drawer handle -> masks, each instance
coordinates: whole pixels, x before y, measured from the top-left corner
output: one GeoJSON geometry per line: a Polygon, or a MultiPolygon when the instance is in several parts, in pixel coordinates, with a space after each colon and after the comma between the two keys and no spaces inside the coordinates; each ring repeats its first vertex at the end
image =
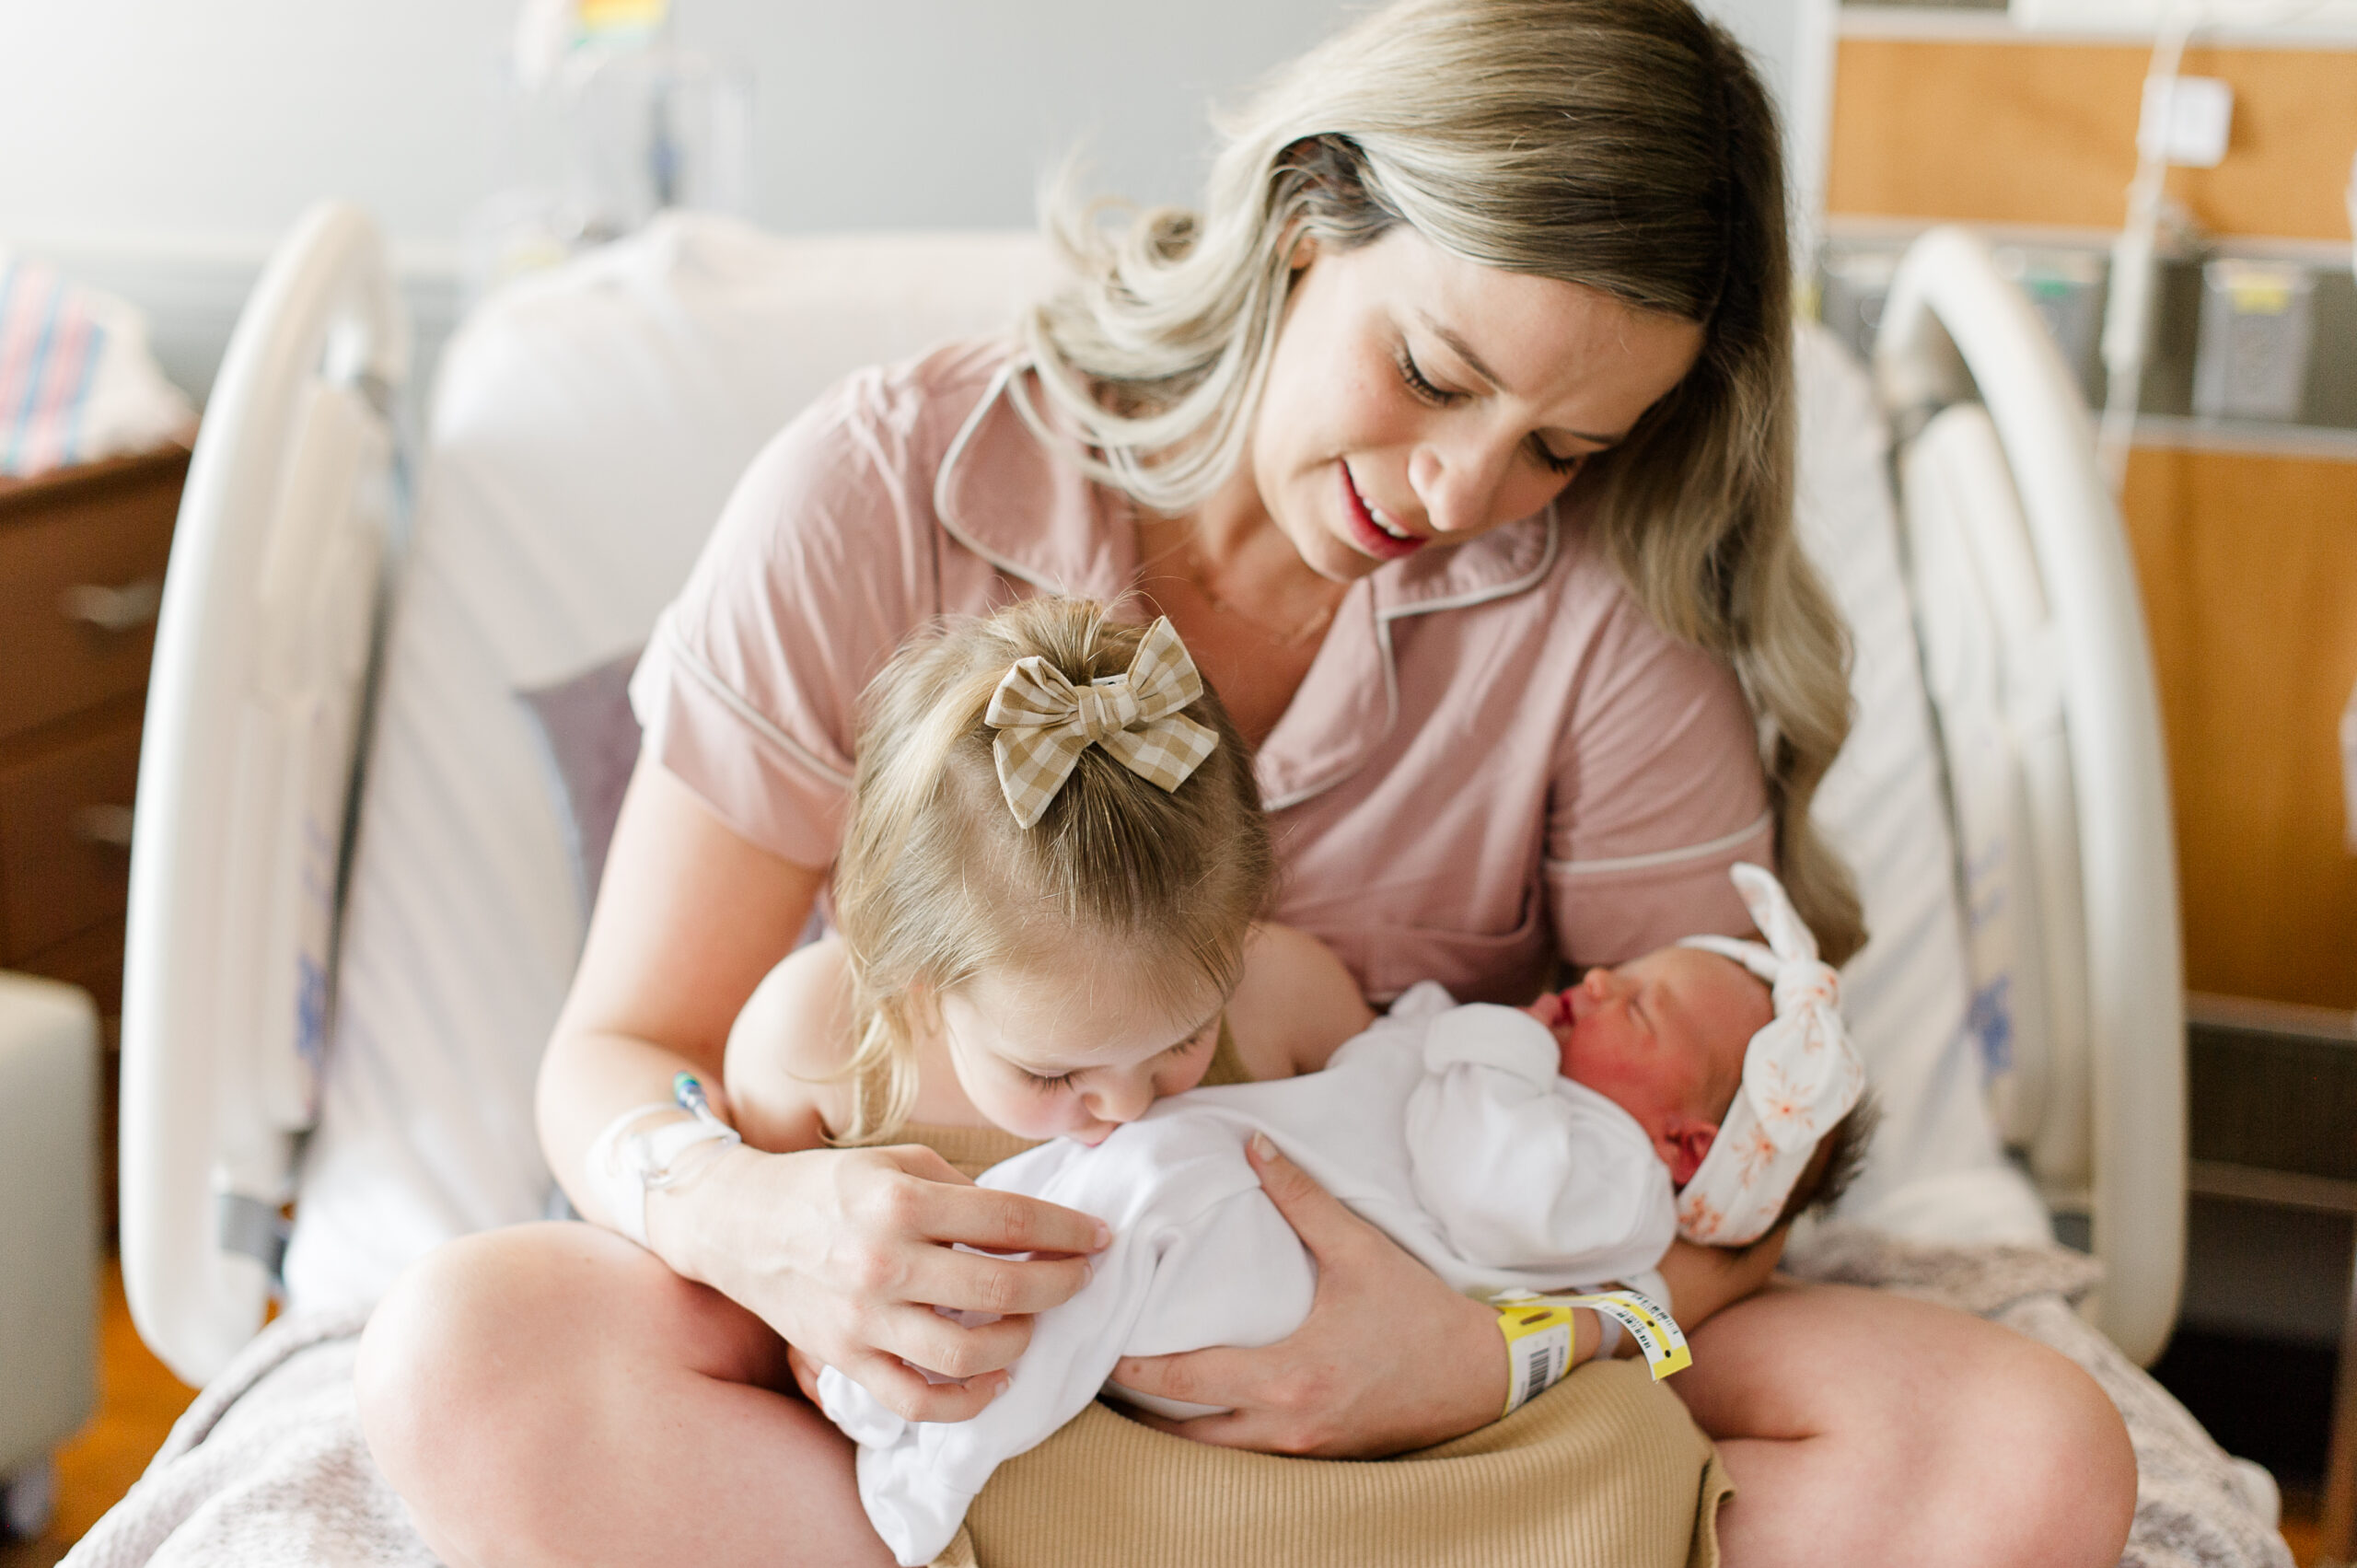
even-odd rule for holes
{"type": "Polygon", "coordinates": [[[91,805],[77,808],[72,816],[72,830],[77,839],[87,843],[124,850],[130,849],[133,840],[134,812],[131,807],[116,805],[91,805]]]}
{"type": "Polygon", "coordinates": [[[146,577],[116,587],[76,585],[65,588],[60,596],[60,609],[69,619],[108,633],[122,633],[155,622],[159,610],[163,587],[161,577],[146,577]]]}

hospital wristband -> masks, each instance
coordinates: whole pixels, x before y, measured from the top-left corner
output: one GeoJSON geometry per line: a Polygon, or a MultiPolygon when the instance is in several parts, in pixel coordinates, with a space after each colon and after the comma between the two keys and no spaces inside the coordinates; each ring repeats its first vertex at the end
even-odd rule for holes
{"type": "Polygon", "coordinates": [[[1555,1307],[1531,1299],[1498,1305],[1500,1330],[1504,1339],[1509,1360],[1509,1379],[1503,1416],[1508,1415],[1568,1375],[1575,1344],[1575,1327],[1572,1309],[1555,1307]]]}
{"type": "Polygon", "coordinates": [[[676,1074],[672,1102],[649,1102],[624,1111],[598,1133],[585,1157],[584,1180],[603,1202],[616,1230],[643,1248],[649,1245],[644,1220],[648,1192],[683,1183],[727,1149],[743,1142],[739,1133],[713,1112],[698,1081],[689,1073],[676,1074]],[[650,1127],[644,1125],[657,1117],[673,1118],[650,1127]],[[705,1153],[691,1160],[691,1152],[701,1149],[705,1153]]]}
{"type": "Polygon", "coordinates": [[[1511,1372],[1505,1413],[1509,1413],[1568,1373],[1573,1343],[1573,1311],[1585,1308],[1627,1331],[1643,1354],[1652,1376],[1658,1381],[1691,1365],[1691,1356],[1685,1337],[1666,1309],[1640,1293],[1624,1289],[1592,1295],[1540,1296],[1525,1293],[1504,1293],[1492,1298],[1509,1350],[1511,1372]]]}

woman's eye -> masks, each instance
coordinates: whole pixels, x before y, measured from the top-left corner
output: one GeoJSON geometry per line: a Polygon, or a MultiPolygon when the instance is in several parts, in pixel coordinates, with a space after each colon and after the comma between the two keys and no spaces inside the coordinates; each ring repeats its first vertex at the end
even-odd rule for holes
{"type": "Polygon", "coordinates": [[[1395,360],[1399,376],[1411,393],[1421,401],[1436,407],[1448,406],[1462,395],[1440,389],[1423,375],[1404,344],[1398,350],[1395,360]]]}
{"type": "Polygon", "coordinates": [[[1544,444],[1534,439],[1531,444],[1534,453],[1543,466],[1556,474],[1568,477],[1577,473],[1590,454],[1579,453],[1565,457],[1550,451],[1544,444]]]}

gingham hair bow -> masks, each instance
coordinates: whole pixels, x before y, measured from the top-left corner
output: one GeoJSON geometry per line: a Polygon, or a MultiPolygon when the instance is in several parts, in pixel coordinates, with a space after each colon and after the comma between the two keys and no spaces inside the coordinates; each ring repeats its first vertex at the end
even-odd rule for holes
{"type": "Polygon", "coordinates": [[[1127,768],[1166,791],[1175,791],[1217,748],[1217,733],[1180,712],[1204,694],[1196,667],[1167,617],[1150,625],[1126,672],[1079,686],[1038,655],[1017,660],[1002,679],[986,712],[986,722],[998,731],[993,749],[1002,791],[1020,827],[1035,826],[1090,744],[1099,745],[1127,768]]]}
{"type": "Polygon", "coordinates": [[[1736,960],[1771,985],[1775,1016],[1747,1042],[1740,1088],[1705,1158],[1678,1195],[1679,1233],[1691,1241],[1738,1246],[1755,1240],[1771,1226],[1823,1136],[1850,1112],[1864,1090],[1864,1069],[1840,1019],[1837,971],[1820,960],[1816,940],[1775,877],[1759,865],[1737,862],[1729,873],[1767,945],[1716,936],[1687,937],[1679,946],[1709,950],[1736,960]]]}

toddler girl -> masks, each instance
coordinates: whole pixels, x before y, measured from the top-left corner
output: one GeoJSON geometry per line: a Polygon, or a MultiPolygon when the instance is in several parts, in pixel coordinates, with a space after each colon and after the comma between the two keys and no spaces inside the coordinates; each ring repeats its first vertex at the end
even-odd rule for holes
{"type": "MultiPolygon", "coordinates": [[[[1272,889],[1274,862],[1247,748],[1167,621],[1126,625],[1088,601],[1037,598],[913,640],[865,694],[849,819],[830,892],[837,935],[801,949],[773,970],[742,1011],[728,1046],[727,1111],[749,1143],[777,1152],[834,1144],[926,1142],[970,1176],[1031,1140],[1064,1136],[1093,1144],[1160,1097],[1206,1082],[1283,1077],[1317,1067],[1368,1016],[1347,973],[1306,935],[1255,926],[1272,889]]],[[[840,1370],[884,1390],[910,1376],[899,1362],[882,1355],[840,1370]]]]}
{"type": "MultiPolygon", "coordinates": [[[[1813,942],[1766,873],[1739,867],[1738,885],[1776,947],[1674,947],[1586,979],[1528,1010],[1456,1005],[1436,985],[1415,988],[1376,1025],[1341,964],[1309,937],[1254,923],[1271,887],[1269,843],[1242,743],[1166,621],[1123,627],[1094,605],[1049,598],[951,628],[904,651],[870,689],[853,807],[833,894],[840,937],[802,949],[765,980],[731,1033],[727,1089],[738,1127],[756,1146],[787,1149],[987,1128],[1051,1143],[990,1169],[983,1184],[1039,1195],[1106,1219],[1113,1236],[1087,1288],[1036,1322],[1030,1349],[983,1415],[951,1426],[906,1423],[864,1386],[873,1368],[828,1368],[815,1379],[826,1411],[860,1444],[859,1485],[873,1523],[904,1564],[933,1559],[996,1463],[1038,1443],[1094,1399],[1119,1356],[1277,1341],[1307,1314],[1315,1268],[1242,1156],[1245,1136],[1269,1132],[1314,1177],[1459,1288],[1482,1292],[1649,1280],[1682,1214],[1699,1239],[1745,1241],[1769,1228],[1823,1132],[1849,1111],[1860,1085],[1813,942]],[[1812,1093],[1771,1081],[1794,1054],[1759,1048],[1781,1029],[1827,1048],[1812,1093]],[[1773,1101],[1797,1127],[1780,1155],[1759,1112],[1773,1101]],[[1717,1210],[1747,1186],[1756,1211],[1732,1216],[1717,1210]],[[1155,1101],[1207,1082],[1212,1086],[1146,1115],[1155,1101]],[[1743,965],[1779,980],[1778,1006],[1743,965]]],[[[1554,1365],[1592,1355],[1601,1338],[1590,1319],[1554,1365]]]]}
{"type": "MultiPolygon", "coordinates": [[[[1038,1196],[1106,1219],[1114,1234],[1084,1290],[1039,1318],[1008,1388],[976,1418],[953,1424],[909,1423],[832,1369],[818,1380],[826,1413],[860,1444],[858,1486],[871,1521],[903,1565],[931,1562],[997,1464],[1037,1445],[1105,1390],[1182,1419],[1214,1412],[1129,1393],[1106,1380],[1121,1356],[1274,1342],[1299,1327],[1316,1287],[1316,1267],[1243,1156],[1246,1138],[1267,1137],[1314,1179],[1459,1289],[1481,1297],[1628,1283],[1666,1301],[1655,1267],[1674,1238],[1747,1244],[1809,1205],[1833,1200],[1860,1156],[1873,1112],[1859,1112],[1864,1074],[1838,1016],[1835,979],[1772,876],[1741,864],[1732,873],[1767,945],[1701,936],[1606,970],[1526,1009],[1455,1004],[1437,984],[1419,984],[1307,1078],[1201,1088],[1164,1101],[1106,1138],[1051,1142],[988,1170],[982,1185],[1038,1196]]],[[[1538,1369],[1519,1365],[1508,1409],[1597,1352],[1599,1339],[1584,1328],[1538,1369]]],[[[1673,1353],[1655,1363],[1656,1376],[1684,1363],[1673,1353]]]]}

